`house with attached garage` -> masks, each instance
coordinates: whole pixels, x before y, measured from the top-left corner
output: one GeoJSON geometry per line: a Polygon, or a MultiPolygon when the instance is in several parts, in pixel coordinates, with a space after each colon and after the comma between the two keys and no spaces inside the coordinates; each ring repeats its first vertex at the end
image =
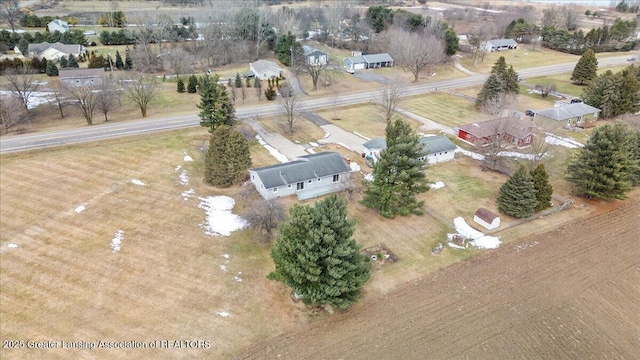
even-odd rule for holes
{"type": "Polygon", "coordinates": [[[597,119],[601,110],[584,103],[573,103],[540,110],[534,110],[533,122],[538,125],[545,128],[557,128],[566,126],[591,127],[597,119]]]}
{"type": "Polygon", "coordinates": [[[338,152],[322,152],[318,153],[302,156],[290,162],[263,167],[249,170],[250,180],[262,197],[266,199],[272,199],[295,194],[301,200],[317,197],[344,189],[345,183],[349,178],[351,168],[338,152]]]}
{"type": "MultiPolygon", "coordinates": [[[[29,43],[27,49],[27,53],[22,55],[26,57],[36,57],[54,61],[63,57],[67,57],[72,53],[76,58],[85,50],[84,46],[77,44],[64,44],[59,42],[53,43],[44,42],[40,43],[29,43]]],[[[14,50],[17,53],[21,53],[17,45],[14,50]]]]}
{"type": "MultiPolygon", "coordinates": [[[[445,136],[428,136],[418,139],[424,146],[423,150],[426,155],[418,160],[424,160],[428,164],[434,164],[451,160],[453,160],[456,148],[458,147],[445,136]]],[[[368,141],[363,144],[366,150],[365,157],[374,161],[374,162],[378,160],[380,156],[380,152],[386,148],[386,140],[382,138],[375,138],[368,141]]]]}
{"type": "Polygon", "coordinates": [[[345,58],[343,61],[343,66],[348,70],[354,71],[360,69],[369,69],[385,67],[392,67],[394,60],[390,55],[386,53],[374,54],[363,55],[358,52],[352,52],[353,56],[345,58]]]}
{"type": "Polygon", "coordinates": [[[272,78],[277,78],[281,76],[283,69],[274,62],[267,60],[259,60],[250,64],[250,72],[260,80],[266,80],[272,78]]]}
{"type": "Polygon", "coordinates": [[[495,39],[493,40],[486,41],[481,44],[481,50],[485,52],[490,52],[506,50],[515,49],[517,48],[517,42],[512,39],[495,39]]]}
{"type": "Polygon", "coordinates": [[[534,126],[531,122],[511,117],[504,117],[480,122],[476,122],[459,126],[456,129],[459,138],[474,145],[485,146],[489,145],[499,140],[510,144],[517,147],[524,147],[528,146],[532,143],[534,135],[534,126]]]}

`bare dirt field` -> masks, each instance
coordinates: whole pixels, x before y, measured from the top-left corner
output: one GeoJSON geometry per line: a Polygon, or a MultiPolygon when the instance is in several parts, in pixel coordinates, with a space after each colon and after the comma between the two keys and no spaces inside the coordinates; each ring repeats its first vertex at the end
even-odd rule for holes
{"type": "Polygon", "coordinates": [[[600,211],[578,221],[543,234],[530,236],[516,244],[512,243],[495,251],[449,267],[394,291],[365,306],[359,306],[350,312],[319,323],[301,332],[279,337],[252,349],[240,358],[247,359],[279,358],[284,359],[342,358],[357,359],[386,358],[429,358],[434,359],[455,358],[496,359],[501,358],[596,359],[609,358],[632,359],[640,353],[639,331],[640,317],[637,310],[640,306],[640,248],[637,241],[640,228],[640,192],[636,191],[627,201],[600,204],[600,211]]]}

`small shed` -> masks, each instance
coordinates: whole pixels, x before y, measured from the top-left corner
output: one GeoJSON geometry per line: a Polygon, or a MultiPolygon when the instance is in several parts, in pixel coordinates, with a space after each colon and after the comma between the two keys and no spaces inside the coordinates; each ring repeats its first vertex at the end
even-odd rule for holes
{"type": "Polygon", "coordinates": [[[490,230],[498,228],[500,225],[500,217],[494,214],[488,210],[484,208],[479,208],[474,215],[474,221],[477,223],[490,230]]]}

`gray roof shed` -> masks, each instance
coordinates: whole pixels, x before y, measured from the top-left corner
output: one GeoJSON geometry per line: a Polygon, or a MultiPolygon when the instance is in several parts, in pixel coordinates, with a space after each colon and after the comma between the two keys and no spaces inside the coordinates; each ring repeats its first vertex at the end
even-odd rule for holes
{"type": "Polygon", "coordinates": [[[492,43],[490,44],[497,47],[512,46],[517,46],[517,42],[515,40],[511,39],[495,39],[493,40],[489,40],[489,43],[492,43]]]}

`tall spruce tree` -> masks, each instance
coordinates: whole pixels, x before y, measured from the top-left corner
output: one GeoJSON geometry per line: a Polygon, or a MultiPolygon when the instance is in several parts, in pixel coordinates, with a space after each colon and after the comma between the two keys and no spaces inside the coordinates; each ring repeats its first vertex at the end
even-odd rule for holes
{"type": "Polygon", "coordinates": [[[121,56],[121,55],[118,50],[116,50],[115,61],[116,68],[119,70],[123,70],[125,65],[121,56]]]}
{"type": "Polygon", "coordinates": [[[76,59],[75,58],[73,54],[69,54],[68,59],[68,67],[71,68],[79,68],[79,66],[76,59]]]}
{"type": "Polygon", "coordinates": [[[386,140],[387,148],[381,151],[379,160],[375,164],[373,170],[374,180],[365,184],[365,193],[361,203],[367,207],[378,210],[383,217],[392,218],[396,215],[406,216],[412,213],[417,214],[422,214],[420,208],[424,205],[423,201],[417,201],[416,195],[427,191],[429,187],[423,169],[425,162],[418,159],[425,158],[424,147],[415,133],[407,123],[400,119],[388,123],[386,130],[386,140]]]}
{"type": "Polygon", "coordinates": [[[196,93],[197,91],[197,85],[198,81],[195,75],[191,75],[188,80],[187,89],[187,93],[196,93]]]}
{"type": "Polygon", "coordinates": [[[184,81],[180,78],[178,78],[177,85],[177,92],[179,93],[183,93],[187,90],[185,90],[185,86],[184,81]]]}
{"type": "Polygon", "coordinates": [[[201,120],[200,125],[208,128],[211,133],[218,127],[222,125],[227,125],[231,126],[235,125],[235,109],[229,97],[225,86],[218,84],[219,76],[215,75],[211,77],[207,75],[200,79],[199,87],[199,91],[201,98],[200,104],[196,106],[201,110],[199,116],[201,120]]]}
{"type": "Polygon", "coordinates": [[[637,143],[635,137],[626,124],[618,122],[612,125],[608,124],[595,128],[584,148],[571,161],[567,169],[567,180],[573,183],[573,191],[576,195],[591,199],[624,199],[627,192],[631,190],[633,178],[639,171],[638,163],[634,159],[634,147],[637,143]]]}
{"type": "Polygon", "coordinates": [[[48,59],[46,69],[45,71],[46,75],[51,76],[58,76],[58,74],[59,72],[57,67],[53,61],[49,60],[48,59]]]}
{"type": "Polygon", "coordinates": [[[632,170],[630,173],[630,179],[633,185],[636,186],[640,185],[640,129],[636,129],[633,134],[634,140],[631,145],[632,145],[631,157],[635,171],[632,170]]]}
{"type": "Polygon", "coordinates": [[[355,221],[347,218],[347,202],[341,197],[333,194],[313,206],[296,204],[290,211],[290,219],[279,226],[279,235],[271,251],[271,256],[275,264],[275,269],[267,278],[285,283],[308,305],[322,305],[327,304],[344,310],[357,301],[362,288],[370,276],[370,264],[367,258],[360,253],[360,248],[352,237],[355,227],[355,221]]]}
{"type": "Polygon", "coordinates": [[[538,204],[536,197],[536,192],[533,180],[530,173],[521,165],[501,187],[496,201],[498,208],[502,213],[519,218],[525,218],[531,216],[534,212],[538,204]]]}
{"type": "Polygon", "coordinates": [[[551,201],[553,192],[553,188],[549,182],[549,178],[545,168],[543,164],[539,164],[531,172],[531,176],[533,180],[535,191],[536,189],[536,197],[538,204],[535,209],[535,213],[541,211],[551,207],[551,201]]]}
{"type": "Polygon", "coordinates": [[[609,70],[597,76],[588,86],[583,93],[583,100],[590,105],[601,109],[600,117],[605,118],[610,118],[629,113],[634,113],[640,110],[640,82],[638,79],[639,73],[638,68],[632,65],[621,71],[615,74],[609,70]]]}
{"type": "Polygon", "coordinates": [[[236,88],[241,88],[243,87],[243,83],[241,77],[239,73],[236,73],[235,81],[234,84],[236,88]]]}
{"type": "Polygon", "coordinates": [[[488,103],[503,94],[512,94],[517,95],[519,92],[519,77],[517,73],[511,65],[507,65],[505,58],[501,55],[492,68],[489,77],[485,82],[477,97],[476,104],[476,108],[480,109],[488,103]]]}
{"type": "Polygon", "coordinates": [[[124,70],[131,70],[133,67],[133,62],[130,56],[128,50],[125,55],[124,70]]]}
{"type": "Polygon", "coordinates": [[[67,68],[68,66],[68,61],[67,57],[63,57],[65,56],[61,57],[60,57],[59,61],[60,65],[60,68],[67,68]]]}
{"type": "Polygon", "coordinates": [[[213,131],[209,144],[209,148],[205,156],[205,182],[215,186],[224,187],[230,186],[235,182],[241,179],[251,165],[251,160],[249,146],[247,140],[238,132],[231,127],[226,125],[221,125],[213,131]]]}
{"type": "Polygon", "coordinates": [[[592,80],[597,77],[598,62],[594,52],[590,47],[583,54],[577,63],[572,73],[570,80],[571,80],[581,85],[588,83],[592,80]]]}

